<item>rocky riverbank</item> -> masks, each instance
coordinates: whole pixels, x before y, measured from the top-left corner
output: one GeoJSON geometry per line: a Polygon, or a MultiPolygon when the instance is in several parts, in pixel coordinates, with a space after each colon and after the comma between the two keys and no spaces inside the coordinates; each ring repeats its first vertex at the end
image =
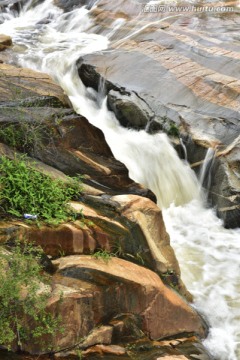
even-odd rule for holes
{"type": "MultiPolygon", "coordinates": [[[[7,216],[1,210],[0,239],[2,248],[7,241],[9,245],[17,239],[26,239],[41,246],[48,257],[48,268],[53,273],[51,285],[52,291],[48,304],[48,312],[60,314],[64,332],[51,338],[52,349],[50,354],[56,358],[64,356],[68,359],[81,356],[97,359],[99,354],[109,359],[124,355],[127,359],[134,354],[140,359],[156,354],[165,359],[210,359],[199,341],[207,334],[206,324],[186,300],[192,299],[181,280],[179,265],[170,244],[170,240],[165,228],[161,212],[155,203],[155,196],[148,190],[130,180],[125,166],[114,159],[101,131],[93,126],[84,118],[75,114],[62,90],[45,74],[38,73],[28,69],[20,69],[4,63],[0,65],[0,127],[1,137],[0,154],[11,159],[17,155],[25,153],[29,166],[56,179],[60,179],[67,183],[70,177],[79,174],[84,175],[82,196],[76,201],[70,203],[79,219],[56,226],[30,224],[22,219],[7,216]],[[18,141],[13,142],[10,133],[19,134],[18,141]],[[102,255],[108,254],[107,261],[102,255]]],[[[31,354],[41,354],[47,351],[41,343],[25,342],[21,349],[31,354]]],[[[3,352],[0,356],[12,356],[3,352]]]]}
{"type": "MultiPolygon", "coordinates": [[[[166,11],[162,13],[141,11],[142,4],[137,0],[127,1],[122,0],[117,8],[111,1],[99,1],[97,7],[92,9],[91,18],[94,24],[91,29],[94,33],[103,34],[113,28],[117,21],[123,21],[124,25],[113,36],[111,43],[111,50],[82,57],[78,62],[79,75],[85,86],[97,89],[100,77],[105,84],[105,89],[108,99],[108,106],[115,114],[122,126],[138,129],[146,128],[150,133],[162,130],[173,136],[179,136],[187,151],[188,160],[198,175],[208,150],[211,149],[213,162],[208,162],[206,176],[202,183],[209,192],[209,202],[216,207],[219,217],[223,219],[226,228],[240,227],[240,186],[239,182],[240,174],[239,136],[240,132],[240,87],[239,70],[240,64],[239,45],[236,41],[239,23],[237,11],[221,14],[186,12],[181,14],[166,11]],[[227,33],[226,39],[222,33],[227,33]]],[[[178,148],[180,155],[185,156],[181,144],[178,148]]],[[[218,4],[210,3],[214,7],[218,4]]],[[[237,5],[233,1],[231,5],[237,5]]]]}

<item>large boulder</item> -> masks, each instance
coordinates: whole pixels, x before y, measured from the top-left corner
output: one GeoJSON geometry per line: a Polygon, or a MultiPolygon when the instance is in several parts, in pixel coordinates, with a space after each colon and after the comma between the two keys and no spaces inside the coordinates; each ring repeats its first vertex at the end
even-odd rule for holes
{"type": "Polygon", "coordinates": [[[148,199],[133,195],[120,195],[112,197],[103,196],[99,197],[89,195],[82,198],[83,203],[72,203],[73,208],[77,211],[83,211],[85,218],[90,220],[101,229],[103,233],[108,234],[108,240],[102,248],[106,249],[117,256],[145,266],[154,271],[170,286],[179,292],[182,296],[191,301],[192,297],[184,285],[181,279],[179,266],[173,250],[170,244],[170,239],[165,227],[161,212],[158,206],[148,199]]]}
{"type": "MultiPolygon", "coordinates": [[[[58,268],[55,278],[55,282],[60,283],[65,286],[69,287],[73,286],[77,293],[74,298],[82,298],[83,306],[79,300],[72,301],[71,310],[67,311],[64,304],[64,296],[62,306],[60,303],[60,314],[62,315],[67,328],[71,329],[71,336],[62,335],[61,347],[74,345],[94,327],[101,323],[106,323],[115,316],[122,313],[129,313],[139,315],[142,324],[141,327],[144,333],[148,335],[151,339],[158,339],[169,336],[185,333],[194,333],[201,337],[206,336],[206,331],[205,326],[197,313],[181,298],[173,291],[166,287],[155,273],[147,269],[121,259],[113,257],[107,261],[103,259],[98,259],[88,256],[68,256],[70,257],[60,258],[54,262],[58,268]],[[73,318],[76,326],[70,325],[73,318]],[[73,314],[69,317],[69,311],[73,314]],[[89,299],[84,301],[86,297],[89,299]]],[[[56,299],[52,304],[56,303],[56,299]]]]}
{"type": "MultiPolygon", "coordinates": [[[[202,163],[208,148],[217,146],[221,150],[234,143],[240,131],[239,114],[240,84],[239,80],[240,58],[236,48],[234,26],[239,20],[233,11],[226,17],[210,15],[200,16],[188,12],[179,14],[164,12],[164,16],[173,16],[164,20],[159,13],[150,12],[145,9],[141,12],[141,2],[131,0],[131,7],[126,1],[121,0],[121,11],[109,1],[99,1],[97,8],[92,9],[91,15],[95,23],[94,31],[105,34],[108,28],[118,19],[123,25],[114,36],[114,40],[110,43],[113,51],[97,53],[85,56],[77,62],[79,75],[85,86],[92,87],[97,90],[100,79],[104,79],[109,109],[113,111],[123,126],[138,128],[145,128],[152,133],[161,129],[172,135],[180,135],[186,147],[190,164],[202,163]],[[227,43],[224,39],[223,34],[215,29],[230,29],[227,43]]],[[[222,158],[223,165],[221,173],[217,167],[212,168],[212,178],[218,179],[218,186],[214,181],[210,186],[210,198],[227,227],[240,226],[239,218],[238,181],[240,175],[238,170],[231,174],[232,182],[225,182],[224,198],[234,197],[236,201],[229,206],[222,206],[222,195],[220,183],[227,177],[230,165],[228,157],[222,158]]],[[[196,165],[193,169],[200,170],[196,165]]]]}

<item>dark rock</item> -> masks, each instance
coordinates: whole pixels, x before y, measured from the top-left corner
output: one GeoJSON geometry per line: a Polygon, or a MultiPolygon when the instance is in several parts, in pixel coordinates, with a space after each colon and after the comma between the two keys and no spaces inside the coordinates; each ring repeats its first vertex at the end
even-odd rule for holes
{"type": "Polygon", "coordinates": [[[4,50],[11,46],[12,44],[12,40],[10,36],[0,34],[0,51],[4,50]]]}
{"type": "Polygon", "coordinates": [[[81,7],[82,6],[86,6],[87,9],[91,9],[91,7],[95,4],[97,0],[54,0],[55,5],[61,8],[66,12],[70,12],[71,11],[75,8],[81,7]]]}
{"type": "Polygon", "coordinates": [[[117,91],[111,90],[108,94],[108,105],[109,109],[113,111],[118,119],[122,126],[134,128],[139,129],[145,128],[148,123],[154,116],[154,114],[146,103],[141,99],[134,93],[124,93],[122,94],[117,91]]]}
{"type": "Polygon", "coordinates": [[[217,205],[217,212],[220,218],[223,219],[225,227],[230,228],[235,228],[240,226],[240,182],[238,174],[240,174],[240,170],[239,166],[240,162],[240,153],[239,149],[235,149],[236,157],[236,161],[231,161],[230,156],[221,158],[217,158],[214,163],[211,175],[211,185],[209,197],[213,205],[217,205]]]}

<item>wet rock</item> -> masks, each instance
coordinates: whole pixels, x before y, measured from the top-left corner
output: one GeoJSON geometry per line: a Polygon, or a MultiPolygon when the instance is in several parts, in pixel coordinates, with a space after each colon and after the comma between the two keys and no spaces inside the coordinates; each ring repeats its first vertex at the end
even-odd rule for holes
{"type": "Polygon", "coordinates": [[[11,37],[6,35],[0,34],[0,51],[4,50],[11,46],[12,45],[12,41],[11,37]]]}
{"type": "MultiPolygon", "coordinates": [[[[0,77],[1,110],[0,121],[1,129],[11,125],[18,131],[23,117],[30,128],[31,123],[40,124],[41,145],[36,148],[27,147],[25,152],[46,162],[46,166],[38,160],[36,165],[43,172],[50,173],[55,177],[68,181],[66,174],[74,175],[79,172],[87,174],[87,191],[75,205],[80,212],[82,208],[87,220],[94,220],[95,226],[82,226],[78,223],[63,225],[54,229],[44,226],[40,229],[16,222],[11,223],[9,228],[3,227],[1,235],[10,239],[17,237],[23,238],[27,234],[44,247],[45,251],[54,256],[61,255],[62,248],[67,254],[91,252],[99,248],[108,249],[133,261],[143,264],[162,274],[172,267],[179,278],[179,268],[174,254],[169,244],[169,238],[166,232],[160,211],[151,200],[139,196],[113,195],[126,192],[135,193],[153,198],[152,194],[129,179],[126,168],[114,159],[101,131],[89,124],[87,120],[67,108],[68,103],[61,89],[57,87],[47,75],[3,65],[1,68],[4,75],[0,77]],[[95,184],[96,190],[88,185],[95,184]]],[[[100,259],[82,256],[61,258],[54,263],[60,267],[54,277],[53,292],[47,308],[53,313],[61,315],[64,326],[64,334],[55,334],[53,339],[48,339],[56,350],[78,345],[82,342],[82,338],[87,336],[100,324],[109,324],[118,314],[131,313],[141,322],[137,325],[140,337],[142,332],[154,339],[184,332],[205,336],[205,327],[200,318],[190,306],[173,291],[164,285],[157,274],[147,269],[121,259],[113,258],[107,263],[100,259]]],[[[41,343],[28,342],[23,349],[33,354],[47,351],[41,343]]],[[[0,150],[2,155],[14,156],[14,150],[1,143],[0,150]]],[[[129,335],[129,327],[124,326],[122,334],[129,335]]],[[[111,331],[115,328],[110,323],[111,331]]]]}
{"type": "Polygon", "coordinates": [[[113,328],[113,342],[116,343],[128,343],[142,338],[146,338],[144,333],[141,329],[141,317],[138,315],[129,313],[125,313],[123,314],[119,314],[112,319],[109,323],[113,328]]]}
{"type": "MultiPolygon", "coordinates": [[[[33,241],[42,247],[47,254],[55,257],[76,254],[88,254],[100,249],[106,250],[119,256],[146,266],[159,274],[164,280],[169,279],[165,275],[171,272],[171,279],[174,275],[175,282],[166,281],[189,300],[193,299],[181,282],[179,266],[174,253],[170,245],[169,235],[167,234],[160,209],[149,199],[133,195],[120,195],[112,197],[85,186],[80,201],[71,203],[73,210],[79,213],[79,220],[69,224],[64,224],[54,227],[43,225],[39,228],[33,224],[31,226],[20,221],[3,224],[1,228],[1,237],[2,242],[7,240],[26,237],[29,241],[33,241]]],[[[71,180],[63,173],[40,162],[29,159],[29,164],[40,171],[54,178],[58,178],[66,182],[71,180]]],[[[15,154],[12,149],[3,144],[0,147],[0,153],[14,159],[15,154]]]]}
{"type": "Polygon", "coordinates": [[[170,244],[170,239],[165,227],[160,209],[153,202],[148,199],[133,195],[120,195],[112,197],[107,201],[100,197],[88,196],[84,195],[84,202],[71,202],[72,207],[76,213],[83,214],[84,218],[68,224],[63,224],[53,227],[44,224],[40,228],[33,224],[29,225],[21,221],[10,222],[2,224],[0,228],[0,239],[2,243],[10,240],[21,239],[25,238],[41,246],[46,254],[54,258],[62,256],[77,254],[90,254],[100,249],[105,250],[115,255],[145,266],[158,273],[167,284],[171,286],[187,299],[191,301],[192,297],[185,287],[181,280],[179,266],[173,250],[170,244]]]}
{"type": "Polygon", "coordinates": [[[66,12],[72,11],[75,7],[76,8],[83,6],[86,6],[87,9],[91,9],[91,8],[95,3],[98,0],[55,0],[54,2],[56,6],[60,7],[62,9],[66,12]]]}
{"type": "Polygon", "coordinates": [[[137,129],[141,129],[145,128],[148,123],[154,116],[154,114],[145,102],[134,93],[130,93],[130,94],[126,92],[122,94],[117,91],[111,90],[108,95],[108,105],[109,109],[113,111],[118,119],[122,126],[127,127],[135,128],[137,129]]]}
{"type": "Polygon", "coordinates": [[[227,148],[223,151],[219,151],[218,156],[215,161],[211,173],[211,185],[209,197],[214,205],[217,204],[217,211],[219,216],[223,219],[224,223],[227,228],[235,228],[240,226],[240,138],[235,142],[235,146],[227,148]]]}
{"type": "MultiPolygon", "coordinates": [[[[161,129],[171,134],[173,126],[177,130],[175,135],[187,138],[186,147],[191,165],[203,161],[207,148],[218,145],[222,147],[227,147],[233,145],[240,131],[239,118],[239,100],[240,96],[239,69],[239,54],[235,46],[234,35],[230,37],[228,43],[221,41],[221,35],[214,30],[210,34],[209,30],[213,28],[211,22],[218,28],[224,27],[221,17],[204,17],[198,18],[193,31],[182,27],[195,20],[187,14],[171,19],[171,26],[163,26],[159,19],[158,14],[141,12],[137,6],[127,6],[126,1],[122,1],[121,6],[127,26],[121,28],[112,43],[113,52],[92,54],[79,59],[77,63],[79,75],[85,86],[92,87],[97,90],[100,79],[104,79],[110,109],[114,111],[122,126],[145,127],[146,121],[145,111],[139,111],[138,98],[142,99],[146,105],[154,113],[154,121],[148,119],[146,128],[151,133],[161,129]],[[127,99],[134,99],[129,111],[129,103],[122,94],[127,94],[127,99]],[[134,122],[134,114],[139,114],[135,117],[142,120],[134,122]],[[208,42],[214,43],[213,47],[208,47],[208,42]],[[134,36],[130,37],[131,29],[134,36]],[[220,38],[218,43],[215,38],[220,38]]],[[[216,180],[210,188],[210,199],[213,205],[217,207],[218,214],[224,221],[225,227],[233,227],[240,226],[238,188],[227,180],[230,165],[225,158],[225,165],[216,167],[213,174],[216,180]],[[224,183],[224,198],[227,199],[223,205],[221,183],[224,183]],[[231,201],[234,195],[235,201],[231,201]]],[[[98,5],[98,11],[92,11],[92,17],[95,21],[95,29],[99,34],[104,33],[120,15],[118,10],[110,2],[100,1],[98,5]]],[[[224,26],[233,32],[236,16],[233,12],[228,18],[224,26]]],[[[235,169],[236,180],[240,175],[240,171],[235,169]]]]}

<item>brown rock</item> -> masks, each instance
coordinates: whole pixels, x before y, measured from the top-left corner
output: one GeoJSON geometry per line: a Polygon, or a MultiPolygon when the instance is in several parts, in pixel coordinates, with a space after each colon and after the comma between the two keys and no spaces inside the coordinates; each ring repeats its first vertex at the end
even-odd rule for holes
{"type": "MultiPolygon", "coordinates": [[[[66,285],[69,278],[79,279],[83,287],[88,288],[93,286],[95,290],[90,307],[88,311],[92,308],[92,314],[90,318],[99,321],[114,315],[127,312],[139,315],[142,320],[142,330],[152,339],[157,339],[186,332],[195,333],[202,337],[205,333],[204,327],[201,319],[189,305],[174,292],[165,286],[157,275],[151,271],[147,269],[121,259],[113,258],[107,262],[87,256],[70,256],[57,260],[58,269],[57,274],[62,275],[66,285]]],[[[76,338],[75,334],[72,338],[76,338]]]]}
{"type": "Polygon", "coordinates": [[[168,356],[159,357],[155,360],[188,360],[188,358],[183,355],[166,355],[168,356]]]}
{"type": "Polygon", "coordinates": [[[138,224],[142,231],[147,243],[146,247],[150,252],[154,262],[155,262],[154,270],[160,273],[164,273],[170,268],[175,269],[179,274],[179,267],[174,252],[170,245],[170,239],[165,227],[163,220],[161,211],[157,205],[147,198],[143,198],[133,195],[118,195],[111,198],[112,200],[117,202],[120,204],[121,214],[133,223],[138,224]]]}
{"type": "Polygon", "coordinates": [[[110,250],[111,237],[100,228],[92,224],[90,228],[82,222],[78,221],[70,224],[63,224],[53,227],[46,225],[41,225],[40,228],[34,225],[25,224],[24,222],[20,221],[5,222],[0,223],[0,243],[4,243],[10,240],[22,239],[26,239],[29,241],[41,246],[45,253],[46,254],[52,257],[58,257],[76,254],[88,254],[94,252],[98,248],[110,250]]]}
{"type": "Polygon", "coordinates": [[[77,222],[70,224],[64,224],[57,227],[43,226],[39,229],[35,227],[29,227],[28,231],[26,231],[26,235],[29,240],[34,241],[43,248],[44,252],[49,255],[56,257],[74,254],[80,254],[93,252],[97,246],[94,231],[90,229],[83,224],[81,225],[77,222]]]}
{"type": "MultiPolygon", "coordinates": [[[[22,100],[28,97],[39,96],[54,97],[58,99],[65,107],[69,104],[68,100],[62,89],[51,79],[49,75],[32,70],[24,68],[18,68],[11,65],[5,64],[0,64],[0,101],[11,101],[22,100]]],[[[33,104],[33,99],[31,99],[33,104]]]]}
{"type": "Polygon", "coordinates": [[[0,51],[4,50],[12,45],[12,41],[11,37],[6,35],[0,34],[0,51]]]}
{"type": "Polygon", "coordinates": [[[83,352],[84,355],[87,355],[93,353],[98,353],[102,355],[105,354],[109,354],[118,356],[126,354],[126,349],[120,346],[114,345],[107,346],[105,345],[97,345],[95,346],[90,348],[83,352]]]}
{"type": "Polygon", "coordinates": [[[83,211],[85,217],[91,220],[101,228],[103,232],[109,236],[106,243],[100,242],[99,236],[100,232],[98,231],[96,238],[101,247],[106,249],[120,257],[125,258],[145,266],[163,276],[166,281],[170,286],[174,285],[177,290],[186,298],[191,301],[192,297],[185,287],[181,280],[179,266],[173,250],[170,244],[170,240],[163,221],[162,214],[158,206],[149,199],[134,195],[117,195],[106,200],[96,197],[85,197],[85,204],[76,203],[72,202],[71,205],[75,211],[83,211]],[[172,272],[172,276],[165,276],[168,272],[172,272]],[[174,276],[174,282],[170,280],[174,276]]]}
{"type": "Polygon", "coordinates": [[[87,348],[93,346],[97,344],[103,344],[107,345],[111,344],[112,338],[113,329],[112,326],[101,326],[99,327],[94,329],[81,344],[80,346],[82,349],[87,348]]]}
{"type": "MultiPolygon", "coordinates": [[[[175,277],[175,286],[182,295],[190,300],[193,299],[186,289],[180,278],[180,269],[175,255],[170,243],[170,239],[165,227],[161,212],[158,206],[149,199],[133,195],[119,195],[111,197],[110,204],[115,204],[116,209],[113,216],[114,225],[119,224],[122,226],[118,231],[122,230],[122,228],[126,228],[125,238],[118,237],[115,241],[115,248],[111,252],[117,252],[121,249],[120,257],[126,254],[131,255],[135,261],[146,266],[161,275],[166,273],[171,270],[175,277]]],[[[88,213],[83,205],[84,213],[95,222],[97,222],[96,215],[88,213]]],[[[100,214],[105,212],[103,205],[97,214],[99,218],[100,214]]],[[[113,217],[109,213],[109,206],[108,209],[108,217],[113,217]]]]}

